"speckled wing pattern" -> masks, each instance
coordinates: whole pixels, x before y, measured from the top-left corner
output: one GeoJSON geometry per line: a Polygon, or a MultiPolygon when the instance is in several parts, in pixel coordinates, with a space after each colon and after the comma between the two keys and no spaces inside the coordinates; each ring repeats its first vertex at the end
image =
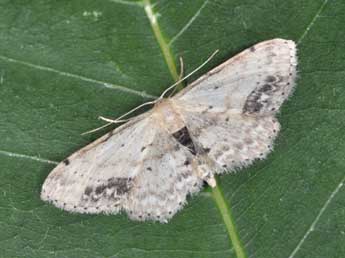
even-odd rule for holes
{"type": "Polygon", "coordinates": [[[123,210],[127,212],[130,218],[138,220],[150,219],[165,222],[177,212],[185,203],[187,195],[199,191],[203,181],[192,172],[192,167],[185,164],[194,156],[188,150],[188,149],[160,128],[155,126],[154,118],[148,112],[106,135],[75,153],[62,162],[50,173],[43,186],[41,196],[43,200],[50,201],[56,206],[65,210],[80,213],[100,213],[115,214],[123,210]]]}
{"type": "Polygon", "coordinates": [[[224,171],[229,171],[249,165],[256,159],[264,159],[272,149],[273,141],[280,129],[280,125],[275,116],[284,100],[291,94],[295,81],[297,60],[295,43],[289,40],[276,39],[260,43],[248,49],[207,73],[177,95],[177,105],[180,109],[193,140],[204,148],[209,150],[208,156],[215,161],[217,168],[213,173],[220,173],[224,171]]]}
{"type": "Polygon", "coordinates": [[[86,212],[91,213],[103,212],[108,213],[117,213],[121,209],[126,201],[129,192],[133,187],[133,180],[138,174],[136,162],[143,158],[137,144],[139,140],[143,147],[151,141],[155,133],[151,130],[150,121],[147,117],[147,113],[141,116],[105,135],[89,145],[76,152],[62,162],[49,174],[42,188],[41,199],[50,201],[56,206],[64,209],[70,211],[82,213],[86,212]],[[129,149],[133,153],[128,153],[129,149]]]}
{"type": "Polygon", "coordinates": [[[293,40],[274,39],[257,44],[212,70],[158,107],[133,119],[73,154],[62,162],[49,174],[42,187],[41,198],[67,211],[82,213],[99,213],[114,214],[125,211],[132,220],[155,220],[166,223],[186,202],[187,196],[200,191],[204,181],[214,187],[214,174],[234,170],[251,164],[254,160],[264,158],[272,150],[273,142],[279,131],[280,126],[275,116],[281,105],[292,92],[296,75],[296,49],[293,40]]]}

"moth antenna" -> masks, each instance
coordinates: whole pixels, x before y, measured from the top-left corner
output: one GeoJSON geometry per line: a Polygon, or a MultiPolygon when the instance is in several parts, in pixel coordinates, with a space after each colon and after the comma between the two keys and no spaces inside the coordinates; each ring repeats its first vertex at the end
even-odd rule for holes
{"type": "Polygon", "coordinates": [[[111,119],[101,116],[97,117],[101,120],[102,120],[109,123],[113,123],[113,124],[126,122],[130,120],[131,119],[119,119],[115,120],[111,119]]]}
{"type": "Polygon", "coordinates": [[[113,120],[113,119],[106,118],[102,116],[101,116],[98,118],[107,122],[109,122],[108,123],[102,126],[92,130],[83,133],[80,135],[84,135],[98,131],[112,124],[120,123],[129,121],[131,119],[121,119],[123,118],[144,106],[154,104],[160,99],[158,97],[156,100],[147,102],[140,105],[136,107],[124,114],[117,118],[113,120]]]}
{"type": "Polygon", "coordinates": [[[92,133],[102,129],[112,124],[117,123],[121,123],[129,121],[131,119],[115,120],[109,119],[101,116],[98,118],[104,121],[108,122],[108,123],[102,126],[92,130],[82,133],[81,135],[84,135],[92,133]]]}
{"type": "MultiPolygon", "coordinates": [[[[185,76],[181,78],[172,85],[165,90],[157,99],[152,101],[146,102],[134,108],[126,113],[115,119],[109,119],[101,116],[99,118],[107,122],[109,122],[108,123],[102,126],[92,130],[83,133],[80,135],[84,135],[98,131],[111,125],[111,124],[118,123],[126,122],[131,119],[122,119],[135,111],[143,107],[148,105],[152,105],[156,103],[163,98],[164,98],[165,94],[177,85],[181,83],[183,81],[188,78],[199,70],[209,62],[219,51],[220,50],[217,50],[211,54],[203,63],[190,73],[185,76]]],[[[180,63],[181,67],[180,78],[183,74],[183,60],[180,56],[180,63]]]]}
{"type": "Polygon", "coordinates": [[[100,127],[93,129],[89,131],[87,131],[83,133],[81,133],[81,135],[85,135],[98,131],[111,125],[113,123],[108,123],[100,127]]]}
{"type": "Polygon", "coordinates": [[[165,94],[177,85],[181,83],[183,81],[188,78],[192,75],[198,71],[210,61],[219,51],[220,50],[216,50],[213,54],[208,57],[203,63],[190,73],[185,76],[181,79],[176,82],[165,90],[158,99],[159,100],[163,98],[164,98],[165,94]]]}
{"type": "MultiPolygon", "coordinates": [[[[118,121],[132,113],[137,110],[143,107],[149,105],[154,104],[160,99],[156,98],[158,99],[152,101],[146,102],[136,107],[124,114],[112,121],[117,121],[118,121]]],[[[111,120],[110,118],[109,120],[111,120]]],[[[116,123],[118,122],[114,122],[116,123]]]]}

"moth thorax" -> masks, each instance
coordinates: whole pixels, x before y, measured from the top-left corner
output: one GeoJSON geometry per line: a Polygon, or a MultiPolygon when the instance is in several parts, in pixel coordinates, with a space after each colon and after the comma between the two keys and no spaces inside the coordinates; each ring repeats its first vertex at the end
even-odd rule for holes
{"type": "Polygon", "coordinates": [[[155,113],[157,119],[161,126],[165,128],[168,132],[172,134],[185,126],[184,122],[181,116],[177,110],[174,107],[173,101],[170,99],[163,99],[156,104],[154,108],[154,115],[155,113]]]}

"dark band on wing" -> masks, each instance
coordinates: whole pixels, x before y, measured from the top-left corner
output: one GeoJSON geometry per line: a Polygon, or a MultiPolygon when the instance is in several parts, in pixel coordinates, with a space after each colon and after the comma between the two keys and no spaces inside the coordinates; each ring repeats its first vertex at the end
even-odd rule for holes
{"type": "Polygon", "coordinates": [[[84,191],[83,200],[89,200],[89,199],[94,202],[96,202],[102,197],[104,197],[108,199],[112,199],[117,200],[122,196],[128,194],[131,189],[133,185],[132,178],[119,178],[113,177],[111,178],[110,178],[105,182],[97,186],[98,187],[87,186],[84,191]]]}
{"type": "MultiPolygon", "coordinates": [[[[268,106],[272,106],[272,99],[273,95],[277,92],[281,92],[282,95],[284,95],[284,91],[282,89],[285,81],[288,81],[288,78],[278,75],[270,75],[265,78],[264,83],[260,85],[254,90],[250,94],[247,99],[243,108],[243,113],[251,114],[255,113],[259,113],[262,109],[266,109],[268,106]]],[[[274,107],[269,111],[275,111],[274,107]]]]}
{"type": "Polygon", "coordinates": [[[187,127],[183,127],[183,128],[179,130],[172,134],[173,137],[181,144],[187,147],[193,155],[196,155],[196,149],[194,144],[191,138],[188,130],[187,127]]]}

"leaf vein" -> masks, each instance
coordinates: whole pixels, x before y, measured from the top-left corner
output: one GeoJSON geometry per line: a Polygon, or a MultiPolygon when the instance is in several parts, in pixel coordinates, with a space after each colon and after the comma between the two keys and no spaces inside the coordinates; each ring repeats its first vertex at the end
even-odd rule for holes
{"type": "Polygon", "coordinates": [[[109,1],[114,3],[126,5],[137,6],[141,6],[142,4],[142,2],[133,1],[119,0],[109,0],[109,1]]]}
{"type": "Polygon", "coordinates": [[[324,2],[323,2],[318,10],[309,24],[303,33],[298,40],[297,42],[298,46],[303,40],[310,30],[313,25],[314,25],[316,21],[320,16],[320,15],[324,9],[326,5],[328,2],[328,0],[324,0],[324,2]]]}
{"type": "Polygon", "coordinates": [[[168,44],[169,46],[173,44],[184,32],[188,29],[200,14],[201,12],[207,4],[208,2],[208,0],[206,0],[197,11],[186,24],[170,41],[168,44]]]}
{"type": "Polygon", "coordinates": [[[28,62],[11,58],[1,55],[0,56],[0,60],[2,60],[8,62],[20,64],[31,68],[40,70],[54,73],[59,75],[84,81],[101,85],[106,88],[108,88],[140,96],[144,98],[154,99],[157,97],[152,95],[151,95],[144,92],[145,91],[142,92],[128,88],[123,86],[117,85],[110,83],[93,79],[84,76],[58,70],[50,67],[38,65],[28,62]]]}
{"type": "Polygon", "coordinates": [[[193,253],[197,254],[199,253],[206,254],[204,253],[212,254],[225,253],[233,251],[231,250],[233,249],[223,250],[214,251],[204,250],[195,250],[177,249],[146,249],[134,247],[132,248],[125,248],[121,250],[112,256],[110,257],[116,257],[121,254],[127,251],[134,251],[146,253],[157,253],[155,252],[162,253],[168,253],[173,252],[188,253],[193,254],[193,253]]]}
{"type": "Polygon", "coordinates": [[[306,232],[298,243],[297,245],[288,258],[293,258],[297,252],[301,249],[301,247],[311,232],[313,232],[316,225],[319,221],[321,217],[325,211],[328,207],[331,202],[344,184],[345,179],[345,175],[337,186],[332,192],[329,197],[321,208],[316,217],[306,232]]]}
{"type": "Polygon", "coordinates": [[[36,161],[43,163],[45,163],[57,165],[59,162],[54,161],[42,158],[35,156],[30,156],[28,155],[15,153],[2,150],[0,150],[0,155],[4,155],[10,157],[19,158],[28,159],[36,161]]]}

